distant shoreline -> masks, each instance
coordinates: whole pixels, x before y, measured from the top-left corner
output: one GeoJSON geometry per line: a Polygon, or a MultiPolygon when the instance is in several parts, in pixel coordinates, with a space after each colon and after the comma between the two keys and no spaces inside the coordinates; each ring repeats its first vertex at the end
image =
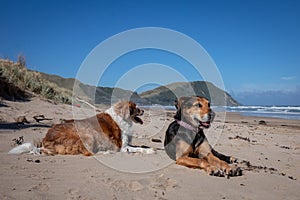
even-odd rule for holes
{"type": "MultiPolygon", "coordinates": [[[[225,106],[212,106],[213,110],[217,112],[239,113],[241,116],[258,117],[273,118],[291,120],[300,120],[300,106],[225,106]]],[[[143,108],[148,109],[161,109],[169,111],[176,110],[174,106],[150,105],[152,106],[142,106],[143,108]]]]}
{"type": "Polygon", "coordinates": [[[241,114],[241,115],[248,116],[262,117],[275,118],[293,120],[300,120],[300,106],[238,106],[236,107],[227,107],[226,110],[228,112],[237,112],[241,114]]]}

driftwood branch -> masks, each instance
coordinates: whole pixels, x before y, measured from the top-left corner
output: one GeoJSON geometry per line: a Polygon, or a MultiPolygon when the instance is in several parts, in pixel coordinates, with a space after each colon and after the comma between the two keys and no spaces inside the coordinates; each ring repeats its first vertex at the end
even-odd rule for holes
{"type": "Polygon", "coordinates": [[[27,123],[28,125],[30,123],[26,118],[25,116],[20,116],[16,118],[14,118],[15,122],[19,125],[27,123]]]}
{"type": "Polygon", "coordinates": [[[101,110],[100,110],[90,103],[84,100],[80,99],[77,97],[76,98],[77,102],[78,101],[86,104],[98,112],[101,112],[101,110]]]}
{"type": "Polygon", "coordinates": [[[22,144],[24,140],[23,136],[18,137],[20,138],[15,138],[11,141],[14,141],[14,145],[21,145],[22,144]]]}
{"type": "Polygon", "coordinates": [[[43,115],[35,115],[37,116],[33,116],[33,117],[37,123],[40,123],[41,121],[48,120],[53,120],[51,118],[47,118],[43,115]]]}

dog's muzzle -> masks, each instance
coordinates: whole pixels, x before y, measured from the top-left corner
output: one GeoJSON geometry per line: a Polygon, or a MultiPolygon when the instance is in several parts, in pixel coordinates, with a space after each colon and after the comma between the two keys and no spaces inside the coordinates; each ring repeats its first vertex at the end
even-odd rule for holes
{"type": "Polygon", "coordinates": [[[199,121],[199,125],[200,123],[199,127],[209,128],[211,123],[212,123],[215,117],[215,112],[211,111],[207,116],[207,120],[205,121],[199,121]]]}
{"type": "Polygon", "coordinates": [[[215,117],[215,112],[211,111],[209,115],[210,115],[210,122],[214,122],[213,121],[215,117]]]}
{"type": "Polygon", "coordinates": [[[137,109],[137,114],[133,116],[132,115],[132,120],[136,123],[143,124],[143,123],[142,119],[137,116],[142,116],[144,114],[144,110],[142,110],[138,108],[137,109]]]}

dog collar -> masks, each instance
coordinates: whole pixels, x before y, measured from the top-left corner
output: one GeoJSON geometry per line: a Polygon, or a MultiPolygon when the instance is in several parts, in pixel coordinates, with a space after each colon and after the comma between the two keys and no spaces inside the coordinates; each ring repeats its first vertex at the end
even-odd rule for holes
{"type": "Polygon", "coordinates": [[[198,129],[193,127],[193,126],[183,121],[177,120],[176,120],[179,125],[189,130],[194,132],[198,132],[198,129]]]}

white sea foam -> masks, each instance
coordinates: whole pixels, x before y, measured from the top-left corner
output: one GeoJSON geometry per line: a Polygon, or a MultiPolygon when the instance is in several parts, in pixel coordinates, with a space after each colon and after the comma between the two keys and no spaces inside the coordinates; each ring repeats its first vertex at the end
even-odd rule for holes
{"type": "Polygon", "coordinates": [[[300,120],[300,106],[238,106],[234,107],[226,107],[226,111],[229,112],[239,112],[243,114],[243,115],[252,116],[271,117],[281,118],[288,119],[293,119],[300,120]]]}
{"type": "MultiPolygon", "coordinates": [[[[300,106],[226,106],[228,107],[220,106],[212,106],[213,111],[228,112],[237,112],[243,114],[241,115],[249,116],[266,117],[270,117],[286,119],[300,120],[300,106]]],[[[145,108],[155,109],[170,110],[176,110],[175,106],[169,106],[154,105],[150,106],[142,106],[145,108]]]]}

